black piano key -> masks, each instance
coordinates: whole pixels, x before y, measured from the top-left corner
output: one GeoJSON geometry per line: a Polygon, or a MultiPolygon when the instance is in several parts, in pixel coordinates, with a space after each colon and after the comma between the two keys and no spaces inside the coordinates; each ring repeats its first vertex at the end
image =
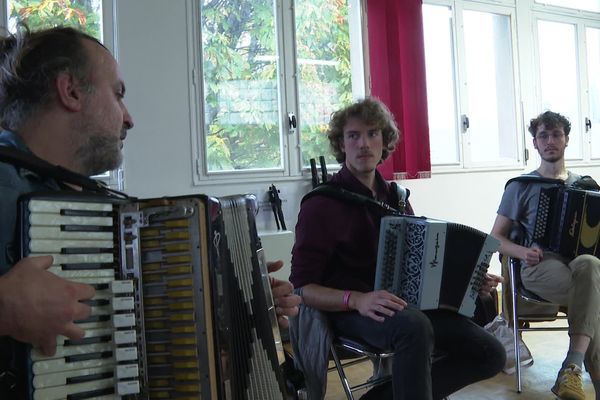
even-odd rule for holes
{"type": "Polygon", "coordinates": [[[65,209],[61,209],[60,215],[67,216],[73,216],[96,217],[112,217],[113,213],[110,211],[87,210],[65,209]]]}
{"type": "Polygon", "coordinates": [[[66,399],[69,400],[83,400],[101,396],[113,394],[114,392],[114,388],[110,387],[110,388],[99,389],[91,391],[67,395],[66,399]]]}
{"type": "Polygon", "coordinates": [[[87,318],[82,320],[78,320],[74,322],[77,324],[89,323],[94,322],[102,322],[109,321],[111,317],[110,315],[92,315],[87,318]]]}
{"type": "Polygon", "coordinates": [[[61,231],[68,232],[110,232],[114,230],[113,226],[86,225],[61,225],[60,227],[61,231]]]}
{"type": "Polygon", "coordinates": [[[107,283],[92,283],[94,284],[90,284],[96,291],[100,291],[104,290],[109,289],[110,285],[107,283]]]}
{"type": "Polygon", "coordinates": [[[64,341],[64,346],[69,346],[84,345],[98,343],[104,343],[109,342],[113,339],[111,335],[105,335],[103,336],[91,337],[74,340],[72,339],[68,339],[64,341]]]}
{"type": "Polygon", "coordinates": [[[66,381],[67,384],[74,384],[104,379],[108,378],[112,378],[115,374],[111,371],[107,371],[107,372],[95,374],[87,375],[72,377],[67,378],[66,381]]]}
{"type": "Polygon", "coordinates": [[[112,351],[103,351],[105,352],[88,353],[84,354],[80,354],[68,356],[65,357],[65,362],[67,363],[83,361],[90,360],[94,360],[104,358],[108,358],[112,357],[113,353],[112,351]]]}
{"type": "Polygon", "coordinates": [[[61,264],[62,270],[66,271],[67,270],[84,270],[107,269],[114,269],[114,265],[110,263],[72,263],[68,264],[61,264]]]}
{"type": "Polygon", "coordinates": [[[78,248],[61,248],[61,254],[94,254],[111,253],[115,250],[112,248],[87,248],[82,247],[78,248]]]}
{"type": "Polygon", "coordinates": [[[86,300],[80,301],[80,302],[88,305],[92,307],[97,306],[105,306],[110,305],[110,300],[108,299],[88,299],[90,300],[86,300]]]}

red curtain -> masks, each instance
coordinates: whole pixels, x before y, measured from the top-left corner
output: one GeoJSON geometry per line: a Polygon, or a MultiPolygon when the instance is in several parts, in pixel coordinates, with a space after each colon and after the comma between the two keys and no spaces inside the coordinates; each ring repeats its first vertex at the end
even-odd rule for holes
{"type": "Polygon", "coordinates": [[[431,177],[431,171],[426,91],[424,41],[422,15],[422,0],[367,0],[368,26],[368,38],[371,84],[371,95],[378,98],[386,104],[394,115],[401,133],[401,139],[398,143],[395,150],[384,163],[379,166],[379,170],[386,179],[409,179],[431,177]]]}

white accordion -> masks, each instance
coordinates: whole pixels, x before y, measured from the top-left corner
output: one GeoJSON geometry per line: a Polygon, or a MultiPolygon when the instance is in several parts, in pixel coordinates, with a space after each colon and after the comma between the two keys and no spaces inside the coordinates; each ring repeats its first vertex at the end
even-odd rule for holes
{"type": "Polygon", "coordinates": [[[375,290],[386,290],[402,298],[411,306],[421,310],[448,309],[468,317],[474,316],[476,298],[485,278],[491,257],[499,248],[500,241],[476,229],[464,225],[421,217],[405,216],[387,216],[382,218],[381,222],[375,283],[375,290]]]}

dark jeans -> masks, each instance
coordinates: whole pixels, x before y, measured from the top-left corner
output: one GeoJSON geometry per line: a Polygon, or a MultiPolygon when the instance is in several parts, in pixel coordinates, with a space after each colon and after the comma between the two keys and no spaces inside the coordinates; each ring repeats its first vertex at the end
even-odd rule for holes
{"type": "Polygon", "coordinates": [[[375,321],[356,312],[346,312],[328,313],[335,333],[360,339],[377,348],[394,350],[394,357],[392,371],[393,377],[392,382],[371,390],[364,398],[404,400],[420,400],[441,399],[469,384],[495,376],[504,367],[506,355],[504,348],[495,338],[467,318],[450,311],[436,310],[423,312],[412,309],[406,309],[380,323],[375,321]],[[432,364],[432,355],[434,348],[446,356],[432,364]]]}

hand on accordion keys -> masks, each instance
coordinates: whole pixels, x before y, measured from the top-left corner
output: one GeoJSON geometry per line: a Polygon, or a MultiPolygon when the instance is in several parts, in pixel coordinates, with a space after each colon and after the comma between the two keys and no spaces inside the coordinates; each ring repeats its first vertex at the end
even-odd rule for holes
{"type": "MultiPolygon", "coordinates": [[[[278,322],[281,328],[288,328],[288,321],[286,317],[298,315],[298,305],[300,304],[301,300],[300,296],[293,294],[293,285],[289,282],[270,277],[271,288],[278,318],[278,322]]],[[[272,262],[267,262],[267,268],[269,273],[274,272],[282,268],[283,264],[284,263],[280,260],[272,262]]]]}
{"type": "Polygon", "coordinates": [[[92,286],[65,280],[46,270],[52,265],[53,260],[51,256],[42,256],[25,258],[12,267],[7,273],[0,277],[0,335],[8,335],[20,341],[31,344],[35,347],[39,347],[43,354],[50,356],[56,352],[56,335],[63,335],[72,339],[78,339],[84,337],[84,330],[76,325],[73,321],[86,318],[91,312],[90,306],[81,302],[94,297],[95,291],[92,286]]]}

